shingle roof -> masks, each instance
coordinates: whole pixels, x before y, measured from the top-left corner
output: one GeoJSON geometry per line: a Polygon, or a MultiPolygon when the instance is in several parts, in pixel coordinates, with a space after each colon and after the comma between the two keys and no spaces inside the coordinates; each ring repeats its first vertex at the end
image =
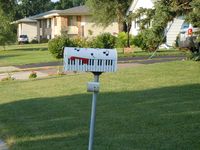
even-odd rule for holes
{"type": "Polygon", "coordinates": [[[32,18],[36,19],[40,19],[44,18],[44,16],[55,14],[57,14],[57,15],[62,11],[64,10],[52,10],[50,11],[49,11],[35,15],[36,16],[32,16],[32,18]]]}
{"type": "Polygon", "coordinates": [[[37,21],[31,17],[26,18],[28,17],[26,17],[21,19],[20,19],[16,21],[12,22],[13,24],[18,23],[27,22],[27,23],[31,22],[34,23],[35,22],[36,24],[37,21]]]}
{"type": "Polygon", "coordinates": [[[48,16],[55,15],[89,15],[91,14],[89,10],[86,6],[78,6],[76,7],[75,7],[63,10],[53,10],[39,14],[34,17],[36,19],[40,19],[45,18],[43,17],[50,15],[48,16]]]}
{"type": "Polygon", "coordinates": [[[88,8],[84,5],[85,6],[81,6],[75,7],[61,11],[60,14],[73,15],[90,15],[91,13],[88,8]]]}
{"type": "Polygon", "coordinates": [[[52,16],[67,15],[91,15],[91,14],[88,8],[84,5],[85,6],[79,6],[63,10],[53,10],[42,13],[26,18],[21,19],[14,22],[14,23],[27,22],[36,22],[37,19],[42,19],[47,17],[47,16],[51,17],[52,16]]]}

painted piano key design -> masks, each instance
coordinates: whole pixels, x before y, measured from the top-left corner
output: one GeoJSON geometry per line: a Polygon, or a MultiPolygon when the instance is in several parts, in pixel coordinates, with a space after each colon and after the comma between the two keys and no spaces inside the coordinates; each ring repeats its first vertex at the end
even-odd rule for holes
{"type": "Polygon", "coordinates": [[[115,72],[117,69],[117,51],[114,49],[103,49],[85,48],[80,48],[66,47],[64,50],[64,67],[65,71],[71,71],[90,72],[115,72]]]}

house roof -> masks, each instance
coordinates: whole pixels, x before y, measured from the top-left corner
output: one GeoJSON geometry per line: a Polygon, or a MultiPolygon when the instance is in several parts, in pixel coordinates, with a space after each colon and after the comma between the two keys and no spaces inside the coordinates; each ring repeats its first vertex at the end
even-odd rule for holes
{"type": "Polygon", "coordinates": [[[37,21],[31,17],[26,18],[28,17],[26,17],[21,19],[20,19],[16,21],[12,22],[12,24],[19,23],[23,23],[21,22],[28,23],[36,23],[37,21]]]}
{"type": "Polygon", "coordinates": [[[35,16],[34,18],[37,20],[37,19],[50,18],[54,16],[67,15],[91,15],[91,14],[88,8],[84,5],[85,6],[79,6],[63,10],[53,10],[46,12],[40,14],[35,16]]]}
{"type": "Polygon", "coordinates": [[[30,22],[38,22],[36,21],[44,18],[50,18],[54,16],[70,15],[91,15],[91,14],[88,8],[84,5],[85,6],[79,6],[63,10],[53,10],[38,14],[30,17],[26,17],[22,19],[12,22],[15,23],[30,22]]]}
{"type": "Polygon", "coordinates": [[[84,5],[85,6],[72,7],[74,8],[67,9],[60,12],[61,16],[62,14],[65,15],[91,15],[91,13],[88,8],[84,5]]]}
{"type": "Polygon", "coordinates": [[[48,12],[41,13],[37,15],[33,16],[32,17],[37,20],[38,19],[48,18],[54,16],[58,16],[61,11],[64,11],[62,10],[52,10],[50,11],[46,11],[48,12]]]}

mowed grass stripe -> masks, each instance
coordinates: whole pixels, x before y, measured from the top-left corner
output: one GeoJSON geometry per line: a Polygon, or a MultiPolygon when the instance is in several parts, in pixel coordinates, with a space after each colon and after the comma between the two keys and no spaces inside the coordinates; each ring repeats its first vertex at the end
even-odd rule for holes
{"type": "MultiPolygon", "coordinates": [[[[200,77],[199,79],[200,70],[199,63],[187,61],[148,65],[131,68],[122,69],[115,73],[106,73],[101,76],[101,91],[98,98],[97,105],[97,114],[95,140],[95,149],[100,150],[117,150],[148,149],[198,149],[200,145],[199,137],[200,133],[200,77]]],[[[70,150],[79,150],[87,149],[91,101],[91,94],[86,92],[86,82],[93,80],[93,75],[88,73],[73,76],[51,77],[47,79],[28,81],[0,82],[0,135],[8,144],[11,150],[53,150],[57,149],[70,150]]]]}

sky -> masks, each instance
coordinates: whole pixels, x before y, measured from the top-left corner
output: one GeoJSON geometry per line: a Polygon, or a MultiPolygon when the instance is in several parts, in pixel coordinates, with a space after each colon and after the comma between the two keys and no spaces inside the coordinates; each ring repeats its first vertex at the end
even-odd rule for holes
{"type": "Polygon", "coordinates": [[[51,0],[52,2],[56,2],[60,0],[51,0]]]}

